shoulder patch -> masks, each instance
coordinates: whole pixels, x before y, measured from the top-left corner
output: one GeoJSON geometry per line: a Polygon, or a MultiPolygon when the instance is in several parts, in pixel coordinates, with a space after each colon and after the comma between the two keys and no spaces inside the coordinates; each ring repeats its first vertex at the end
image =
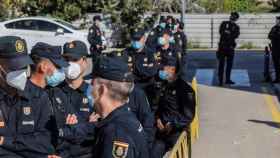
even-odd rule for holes
{"type": "Polygon", "coordinates": [[[114,158],[126,158],[128,153],[129,144],[127,143],[126,143],[119,141],[114,141],[113,143],[113,147],[112,154],[114,158]]]}

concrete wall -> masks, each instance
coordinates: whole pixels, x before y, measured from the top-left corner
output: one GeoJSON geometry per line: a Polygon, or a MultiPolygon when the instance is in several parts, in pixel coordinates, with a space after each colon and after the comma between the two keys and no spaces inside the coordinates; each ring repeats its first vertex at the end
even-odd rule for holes
{"type": "MultiPolygon", "coordinates": [[[[201,46],[201,47],[216,48],[219,40],[219,27],[222,21],[229,19],[229,15],[225,14],[198,15],[192,14],[194,15],[187,15],[185,19],[186,25],[185,30],[187,34],[189,39],[193,44],[201,46]]],[[[251,43],[254,47],[261,48],[265,47],[269,42],[267,36],[271,28],[275,23],[275,18],[276,14],[245,14],[241,15],[239,21],[237,22],[240,27],[241,34],[237,42],[239,47],[245,44],[251,43]]]]}

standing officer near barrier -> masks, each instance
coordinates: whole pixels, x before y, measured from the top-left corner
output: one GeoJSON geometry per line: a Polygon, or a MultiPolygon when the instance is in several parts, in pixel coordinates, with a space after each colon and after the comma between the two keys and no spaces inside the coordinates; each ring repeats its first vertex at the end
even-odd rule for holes
{"type": "Polygon", "coordinates": [[[162,158],[167,151],[174,146],[180,134],[184,130],[189,126],[193,119],[195,115],[195,105],[196,107],[195,99],[195,95],[194,91],[190,85],[181,77],[176,68],[177,59],[171,55],[163,58],[163,68],[159,72],[159,77],[163,82],[159,100],[159,106],[157,110],[155,115],[156,119],[156,127],[157,131],[156,133],[155,142],[153,146],[152,155],[153,158],[162,158]]]}
{"type": "Polygon", "coordinates": [[[133,75],[129,71],[126,63],[120,60],[108,57],[100,57],[94,67],[93,92],[93,96],[95,103],[95,110],[101,117],[101,121],[97,125],[97,132],[95,136],[96,140],[94,146],[93,144],[94,153],[93,157],[104,158],[149,158],[148,146],[145,138],[145,134],[142,126],[131,111],[127,104],[128,99],[133,83],[133,75]]]}
{"type": "Polygon", "coordinates": [[[268,37],[271,41],[272,45],[272,57],[274,65],[275,71],[276,75],[275,73],[276,79],[275,77],[274,83],[279,83],[280,81],[280,16],[276,17],[276,24],[271,30],[268,37]]]}
{"type": "Polygon", "coordinates": [[[234,13],[231,13],[230,19],[231,20],[222,22],[222,23],[219,30],[220,35],[220,39],[219,46],[217,53],[217,57],[219,62],[218,74],[219,80],[219,85],[223,87],[224,79],[224,73],[225,61],[227,65],[226,68],[226,84],[235,84],[231,79],[231,72],[233,64],[234,58],[234,50],[236,46],[236,42],[235,40],[239,37],[240,33],[240,29],[236,22],[239,18],[239,14],[236,12],[232,12],[234,13]]]}
{"type": "Polygon", "coordinates": [[[98,15],[93,17],[93,21],[94,23],[92,27],[90,27],[88,36],[88,40],[91,46],[90,45],[90,50],[91,52],[93,65],[98,56],[100,56],[101,53],[104,48],[102,41],[102,33],[100,29],[100,24],[102,20],[100,16],[98,15]]]}
{"type": "Polygon", "coordinates": [[[14,114],[17,108],[18,108],[16,104],[13,103],[17,101],[14,95],[17,95],[17,91],[24,89],[27,78],[26,70],[29,65],[33,63],[30,57],[28,56],[25,41],[19,37],[11,36],[8,37],[0,37],[0,157],[9,158],[23,158],[23,156],[19,155],[13,150],[9,150],[9,148],[5,148],[6,141],[5,138],[8,137],[13,137],[16,135],[16,131],[14,121],[15,121],[14,114]],[[19,74],[15,75],[12,74],[19,74]]]}

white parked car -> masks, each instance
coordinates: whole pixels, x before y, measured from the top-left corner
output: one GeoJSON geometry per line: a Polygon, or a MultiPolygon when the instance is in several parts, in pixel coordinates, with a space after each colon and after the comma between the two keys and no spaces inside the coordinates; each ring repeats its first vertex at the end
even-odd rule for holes
{"type": "Polygon", "coordinates": [[[0,36],[10,36],[8,35],[18,36],[26,40],[29,52],[34,45],[38,42],[44,42],[53,45],[59,45],[63,46],[64,43],[69,42],[75,40],[79,40],[85,42],[89,49],[89,43],[87,39],[88,34],[87,30],[81,30],[69,23],[59,19],[42,17],[27,17],[25,18],[21,18],[0,22],[0,36]]]}

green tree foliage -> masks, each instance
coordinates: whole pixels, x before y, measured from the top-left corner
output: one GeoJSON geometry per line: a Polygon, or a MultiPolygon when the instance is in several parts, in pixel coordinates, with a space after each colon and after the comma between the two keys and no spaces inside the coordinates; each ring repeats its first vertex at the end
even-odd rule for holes
{"type": "Polygon", "coordinates": [[[273,10],[271,11],[275,12],[279,12],[280,10],[280,0],[271,0],[267,3],[270,4],[273,8],[273,10]]]}
{"type": "Polygon", "coordinates": [[[110,15],[111,20],[115,29],[117,29],[120,34],[121,34],[121,38],[123,43],[120,44],[121,47],[128,45],[130,42],[130,37],[135,28],[144,27],[145,24],[143,19],[144,13],[151,10],[152,8],[152,4],[150,0],[121,0],[123,1],[115,0],[99,0],[95,6],[105,15],[110,15]]]}

